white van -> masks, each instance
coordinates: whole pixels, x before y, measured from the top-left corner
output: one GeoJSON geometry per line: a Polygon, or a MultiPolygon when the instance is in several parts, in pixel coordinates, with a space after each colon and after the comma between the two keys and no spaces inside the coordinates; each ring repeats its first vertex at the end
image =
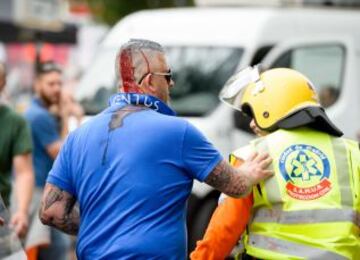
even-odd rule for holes
{"type": "MultiPolygon", "coordinates": [[[[249,132],[248,121],[245,117],[219,102],[218,93],[226,80],[237,70],[260,62],[267,67],[290,67],[302,72],[310,78],[321,95],[321,100],[327,108],[327,112],[334,123],[344,131],[346,137],[355,138],[360,126],[360,11],[299,8],[209,8],[167,9],[137,12],[121,20],[111,31],[102,43],[96,58],[82,80],[78,90],[77,97],[89,114],[97,113],[106,106],[108,96],[116,91],[116,83],[114,67],[115,56],[121,44],[132,38],[142,38],[154,40],[162,44],[166,49],[170,65],[174,74],[176,84],[172,91],[172,106],[179,114],[187,119],[201,130],[226,157],[231,151],[245,144],[254,136],[249,132]]],[[[193,195],[189,202],[189,232],[190,250],[194,245],[194,241],[201,237],[212,211],[216,205],[218,193],[208,186],[195,182],[193,190],[193,195]]]]}

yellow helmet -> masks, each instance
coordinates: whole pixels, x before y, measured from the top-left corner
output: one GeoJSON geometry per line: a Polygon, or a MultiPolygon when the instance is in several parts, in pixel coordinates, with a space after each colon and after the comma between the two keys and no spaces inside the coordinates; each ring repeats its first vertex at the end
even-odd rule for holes
{"type": "Polygon", "coordinates": [[[315,91],[310,81],[304,76],[298,72],[287,68],[279,68],[266,71],[260,75],[260,83],[250,83],[246,88],[242,96],[241,103],[241,108],[245,113],[253,115],[254,118],[258,126],[263,129],[271,129],[278,122],[293,113],[307,107],[319,107],[320,105],[315,91]]]}
{"type": "Polygon", "coordinates": [[[300,73],[294,70],[286,68],[281,68],[271,69],[261,73],[256,65],[254,68],[250,67],[236,74],[229,80],[220,94],[221,99],[236,109],[242,111],[249,116],[253,117],[258,127],[267,131],[272,131],[278,128],[294,128],[302,125],[311,124],[316,128],[338,136],[343,133],[335,127],[328,118],[325,113],[319,102],[318,97],[310,80],[300,73]]]}

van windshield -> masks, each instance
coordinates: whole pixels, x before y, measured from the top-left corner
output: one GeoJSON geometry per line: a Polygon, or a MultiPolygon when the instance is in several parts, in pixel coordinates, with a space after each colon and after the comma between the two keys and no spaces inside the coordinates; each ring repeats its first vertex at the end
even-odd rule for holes
{"type": "MultiPolygon", "coordinates": [[[[171,107],[177,112],[179,116],[201,116],[210,112],[215,109],[219,101],[218,94],[223,85],[226,81],[235,71],[239,63],[244,50],[240,48],[222,47],[166,47],[166,54],[173,73],[175,84],[171,91],[171,107]]],[[[84,107],[87,114],[96,114],[106,107],[109,96],[117,91],[114,67],[114,62],[116,54],[116,50],[106,50],[99,55],[90,69],[80,83],[78,91],[76,94],[78,99],[84,107]]]]}

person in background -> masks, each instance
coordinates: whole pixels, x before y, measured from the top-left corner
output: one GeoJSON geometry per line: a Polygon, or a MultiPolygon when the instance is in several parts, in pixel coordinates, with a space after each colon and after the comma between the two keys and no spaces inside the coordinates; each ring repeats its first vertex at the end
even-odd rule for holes
{"type": "Polygon", "coordinates": [[[339,96],[339,92],[338,89],[334,88],[332,85],[322,87],[319,93],[319,101],[322,106],[322,107],[327,108],[333,105],[337,100],[339,96]]]}
{"type": "Polygon", "coordinates": [[[67,259],[67,255],[70,247],[70,238],[66,235],[53,228],[50,228],[42,225],[37,216],[40,205],[41,198],[48,174],[68,132],[69,119],[71,115],[71,107],[67,101],[62,96],[62,71],[58,64],[50,61],[39,64],[37,69],[35,82],[34,85],[35,95],[30,106],[26,112],[25,116],[30,125],[34,147],[33,158],[33,162],[35,170],[35,182],[36,186],[32,208],[32,220],[30,232],[25,245],[29,259],[49,259],[60,260],[67,259]]]}
{"type": "Polygon", "coordinates": [[[115,61],[116,72],[119,78],[119,93],[110,98],[109,107],[70,134],[54,164],[48,178],[43,197],[40,216],[43,223],[57,228],[67,233],[78,235],[77,252],[77,259],[185,259],[187,255],[186,242],[186,203],[191,191],[194,179],[204,182],[231,196],[243,196],[251,190],[252,185],[272,175],[271,170],[263,170],[271,163],[267,154],[255,154],[238,169],[231,167],[218,152],[196,128],[183,119],[176,117],[174,111],[168,106],[170,89],[174,84],[162,45],[155,42],[146,40],[131,40],[122,46],[115,61]]]}
{"type": "Polygon", "coordinates": [[[270,166],[275,172],[274,176],[253,187],[252,193],[242,199],[235,199],[224,196],[212,217],[203,239],[197,243],[197,247],[191,255],[191,260],[214,260],[226,258],[241,238],[245,248],[241,259],[360,259],[360,148],[357,142],[341,137],[343,133],[331,122],[319,102],[318,97],[310,80],[300,73],[294,70],[283,68],[273,69],[260,73],[256,67],[246,69],[232,77],[225,86],[220,95],[222,100],[230,105],[235,109],[240,110],[252,118],[250,126],[259,137],[248,146],[240,148],[231,154],[230,160],[232,165],[240,167],[251,150],[268,151],[274,161],[270,166]]]}
{"type": "MultiPolygon", "coordinates": [[[[0,193],[6,207],[10,205],[11,182],[11,171],[15,176],[14,185],[15,209],[10,220],[10,225],[13,227],[20,238],[24,238],[27,234],[29,219],[29,208],[33,192],[34,181],[34,177],[31,158],[32,145],[30,131],[25,119],[13,111],[0,100],[0,181],[0,193]]],[[[4,63],[0,63],[0,93],[2,93],[6,84],[6,71],[4,63]]]]}

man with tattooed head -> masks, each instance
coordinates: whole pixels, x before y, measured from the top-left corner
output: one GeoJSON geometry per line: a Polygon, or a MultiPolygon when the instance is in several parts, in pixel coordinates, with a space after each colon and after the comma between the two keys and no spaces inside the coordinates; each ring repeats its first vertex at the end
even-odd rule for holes
{"type": "Polygon", "coordinates": [[[272,162],[267,154],[254,154],[238,169],[231,167],[205,137],[193,126],[186,121],[175,116],[175,112],[168,106],[169,92],[174,83],[163,49],[158,43],[146,40],[130,40],[121,47],[116,59],[116,70],[119,80],[119,93],[110,98],[108,108],[75,131],[70,134],[53,166],[48,178],[43,198],[40,215],[43,223],[54,226],[67,233],[78,235],[77,254],[78,259],[148,259],[152,258],[171,259],[186,259],[186,203],[191,191],[194,179],[208,184],[230,196],[239,197],[249,193],[253,185],[273,174],[265,168],[272,162]]]}

